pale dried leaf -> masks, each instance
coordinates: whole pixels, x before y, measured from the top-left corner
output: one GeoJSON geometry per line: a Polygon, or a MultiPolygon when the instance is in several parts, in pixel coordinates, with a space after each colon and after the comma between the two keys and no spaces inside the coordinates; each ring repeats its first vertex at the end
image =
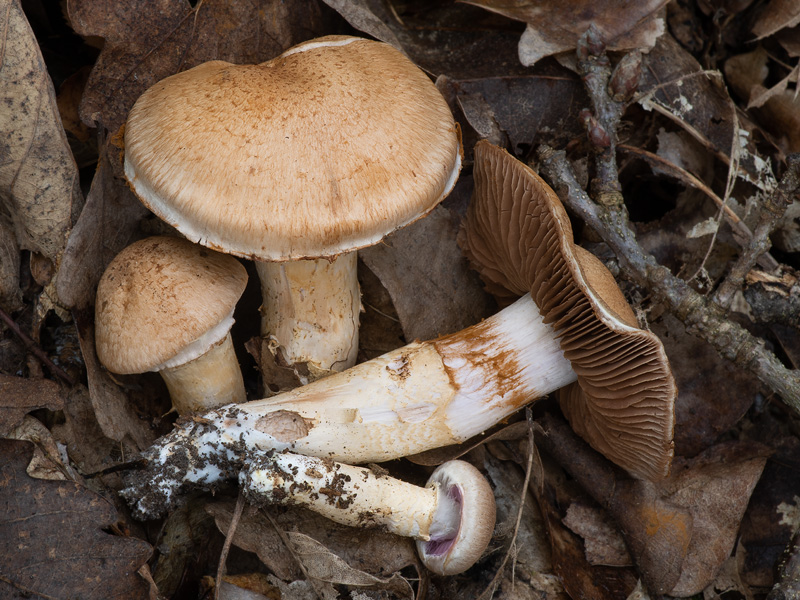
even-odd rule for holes
{"type": "Polygon", "coordinates": [[[53,437],[49,430],[38,419],[26,414],[20,424],[7,434],[6,438],[11,439],[29,441],[35,444],[34,452],[27,469],[27,474],[34,479],[63,480],[69,479],[66,474],[68,470],[61,459],[60,453],[53,437]]]}
{"type": "Polygon", "coordinates": [[[757,39],[761,39],[771,35],[783,29],[793,27],[800,24],[800,5],[794,0],[771,0],[764,9],[752,28],[753,33],[757,39]]]}
{"type": "Polygon", "coordinates": [[[649,0],[641,2],[629,3],[624,11],[620,11],[617,1],[582,0],[571,2],[555,0],[509,3],[502,0],[465,0],[468,2],[528,24],[519,45],[520,60],[524,66],[531,66],[543,57],[575,49],[578,40],[592,24],[596,27],[610,50],[650,49],[664,30],[663,8],[667,3],[663,0],[649,0]]]}
{"type": "Polygon", "coordinates": [[[765,465],[769,450],[757,444],[742,442],[726,442],[714,446],[694,459],[676,463],[673,468],[674,473],[667,485],[671,490],[665,497],[677,505],[685,507],[691,513],[693,527],[692,542],[682,564],[680,578],[670,593],[678,597],[690,596],[700,592],[714,581],[723,564],[734,548],[740,524],[750,497],[765,465]]]}
{"type": "Polygon", "coordinates": [[[381,589],[391,591],[399,597],[413,599],[414,593],[410,583],[399,574],[395,574],[386,579],[377,577],[352,567],[313,538],[297,532],[287,532],[288,538],[292,544],[297,555],[303,562],[307,573],[309,577],[330,583],[349,585],[359,587],[381,589]]]}
{"type": "MultiPolygon", "coordinates": [[[[36,40],[17,0],[9,0],[0,14],[0,27],[4,34],[0,46],[0,86],[3,109],[0,113],[0,192],[6,224],[13,227],[18,247],[42,254],[54,265],[58,265],[71,227],[82,206],[82,198],[78,185],[78,173],[59,118],[54,90],[36,40]]],[[[7,242],[3,250],[9,251],[7,242]]]]}

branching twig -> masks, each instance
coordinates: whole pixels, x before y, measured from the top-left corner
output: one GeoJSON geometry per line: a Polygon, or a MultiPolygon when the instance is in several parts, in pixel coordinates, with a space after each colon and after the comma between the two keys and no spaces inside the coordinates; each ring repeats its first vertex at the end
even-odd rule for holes
{"type": "Polygon", "coordinates": [[[748,272],[754,267],[760,256],[767,252],[771,245],[769,236],[777,227],[786,210],[793,201],[793,196],[800,186],[800,154],[790,154],[787,158],[787,169],[778,185],[763,204],[759,220],[754,230],[752,239],[733,265],[727,277],[718,288],[714,296],[715,301],[722,306],[728,307],[736,290],[740,289],[748,272]]]}
{"type": "Polygon", "coordinates": [[[748,369],[800,413],[800,376],[787,368],[770,352],[764,348],[763,342],[738,325],[729,320],[725,310],[690,288],[686,282],[673,275],[666,267],[659,265],[653,256],[644,252],[638,243],[632,230],[624,207],[602,207],[592,201],[579,185],[563,151],[555,152],[546,146],[539,149],[543,173],[565,203],[600,235],[626,267],[626,272],[640,285],[648,289],[658,301],[663,302],[686,326],[688,331],[705,339],[724,357],[740,367],[748,369]]]}
{"type": "Polygon", "coordinates": [[[74,386],[78,383],[59,367],[53,363],[51,359],[46,354],[28,335],[24,333],[16,322],[4,311],[0,308],[0,318],[13,332],[22,342],[28,352],[32,353],[38,360],[44,364],[53,375],[61,379],[69,385],[74,386]]]}
{"type": "MultiPolygon", "coordinates": [[[[657,301],[663,302],[685,325],[688,331],[706,340],[725,358],[742,368],[747,368],[800,413],[800,375],[784,366],[775,355],[765,349],[762,341],[728,319],[724,309],[708,298],[697,293],[684,281],[674,275],[641,248],[632,229],[623,203],[593,202],[579,185],[564,152],[557,152],[543,145],[538,151],[543,173],[565,203],[602,237],[626,268],[626,272],[640,285],[648,289],[657,301]]],[[[621,117],[619,103],[610,97],[608,89],[609,68],[591,71],[597,77],[584,78],[596,114],[606,132],[616,132],[621,117]]],[[[796,167],[790,168],[790,175],[782,180],[781,191],[772,201],[772,211],[786,202],[800,183],[796,167]]],[[[615,169],[597,167],[598,178],[615,177],[614,181],[593,185],[592,189],[620,188],[615,169]]],[[[754,235],[754,240],[764,239],[775,221],[762,219],[754,235]]],[[[585,49],[578,48],[579,68],[592,68],[591,61],[584,60],[585,49]]],[[[743,252],[753,264],[761,251],[748,249],[743,252]]],[[[603,53],[602,45],[588,43],[589,51],[603,53]]],[[[584,37],[593,40],[591,28],[584,37]]],[[[747,265],[743,260],[739,270],[747,265]]],[[[609,140],[617,139],[610,133],[609,140]]]]}

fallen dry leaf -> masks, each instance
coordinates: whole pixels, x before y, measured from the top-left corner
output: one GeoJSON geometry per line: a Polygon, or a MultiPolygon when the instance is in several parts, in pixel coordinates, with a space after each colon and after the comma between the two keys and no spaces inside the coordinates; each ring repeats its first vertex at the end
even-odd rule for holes
{"type": "MultiPolygon", "coordinates": [[[[377,577],[388,577],[406,567],[417,564],[416,551],[412,540],[374,529],[367,530],[339,525],[305,509],[295,508],[289,510],[278,507],[271,513],[272,519],[262,510],[252,506],[246,506],[234,535],[233,543],[245,550],[256,553],[270,570],[283,580],[291,581],[302,577],[302,570],[295,557],[287,549],[284,538],[275,526],[284,531],[294,531],[313,538],[353,568],[377,577]]],[[[231,501],[220,501],[209,504],[205,510],[214,517],[220,531],[225,535],[230,525],[235,502],[231,501]]]]}
{"type": "Polygon", "coordinates": [[[662,11],[667,2],[663,0],[648,0],[644,2],[629,1],[622,3],[616,0],[581,0],[570,2],[551,0],[508,2],[504,0],[464,0],[468,2],[528,24],[520,42],[519,49],[520,60],[524,66],[531,66],[544,57],[575,49],[578,40],[591,25],[598,29],[609,50],[649,49],[663,32],[665,26],[662,11]]]}
{"type": "Polygon", "coordinates": [[[752,31],[758,40],[771,35],[783,29],[793,27],[800,24],[800,5],[793,0],[770,0],[752,27],[752,31]]]}
{"type": "Polygon", "coordinates": [[[42,422],[29,415],[25,415],[21,422],[5,436],[10,439],[32,442],[35,446],[34,452],[26,471],[32,478],[39,479],[59,480],[63,481],[75,477],[68,477],[69,469],[62,461],[59,450],[51,433],[42,422]]]}
{"type": "Polygon", "coordinates": [[[399,599],[414,599],[414,593],[410,583],[397,573],[387,578],[380,578],[353,567],[322,544],[313,538],[302,533],[289,531],[285,533],[292,544],[295,555],[303,562],[306,572],[310,578],[333,584],[339,584],[353,586],[357,588],[368,589],[386,590],[399,599]]]}
{"type": "Polygon", "coordinates": [[[118,517],[115,509],[109,502],[78,484],[32,479],[25,472],[33,452],[33,444],[0,439],[0,557],[0,595],[9,598],[37,597],[42,598],[82,598],[88,600],[140,600],[147,597],[148,583],[136,573],[150,555],[150,545],[141,540],[111,535],[103,530],[116,523],[118,517]]]}
{"type": "MultiPolygon", "coordinates": [[[[0,113],[0,196],[3,205],[2,220],[13,229],[18,247],[40,254],[54,265],[58,265],[70,230],[83,204],[78,182],[78,173],[58,113],[54,89],[37,43],[18,0],[5,2],[0,22],[3,33],[3,44],[0,53],[0,75],[3,109],[0,113]]],[[[3,244],[5,252],[14,252],[7,239],[3,244]]],[[[18,283],[19,272],[9,274],[18,283]]],[[[14,287],[6,282],[4,289],[14,287]]]]}
{"type": "Polygon", "coordinates": [[[676,455],[688,457],[695,456],[716,442],[723,433],[729,430],[742,418],[761,390],[761,385],[752,374],[725,363],[720,363],[717,353],[708,343],[687,333],[682,323],[670,315],[665,315],[652,325],[652,329],[662,340],[674,374],[679,391],[675,404],[676,421],[674,438],[676,455]]]}
{"type": "Polygon", "coordinates": [[[793,70],[785,79],[768,90],[763,86],[769,73],[768,63],[769,59],[767,51],[760,47],[751,52],[731,57],[725,64],[725,74],[730,85],[736,94],[748,99],[754,114],[767,130],[771,133],[786,152],[797,152],[800,148],[800,100],[793,89],[786,89],[792,74],[796,75],[797,69],[793,70]]]}
{"type": "Polygon", "coordinates": [[[21,422],[25,414],[39,408],[47,408],[53,411],[63,409],[64,399],[64,392],[60,385],[51,380],[26,378],[0,374],[0,436],[4,436],[19,423],[21,422]]]}
{"type": "Polygon", "coordinates": [[[721,567],[734,548],[743,516],[753,490],[760,477],[770,450],[755,443],[732,441],[714,446],[693,459],[687,460],[676,459],[670,480],[664,484],[665,498],[679,506],[685,507],[692,516],[692,540],[682,564],[680,578],[670,592],[673,596],[684,597],[699,593],[714,581],[721,567]]]}
{"type": "Polygon", "coordinates": [[[81,106],[81,117],[86,124],[94,127],[101,126],[114,133],[121,126],[134,102],[143,91],[165,77],[207,61],[217,59],[237,63],[259,63],[270,59],[289,47],[319,34],[323,29],[322,15],[316,2],[294,0],[287,2],[250,0],[232,3],[221,0],[208,0],[194,5],[181,0],[139,0],[120,4],[113,0],[102,1],[68,0],[65,9],[70,23],[77,33],[86,36],[98,36],[105,40],[102,52],[89,78],[81,106]]]}
{"type": "Polygon", "coordinates": [[[380,243],[360,251],[359,257],[379,279],[391,296],[407,340],[427,340],[458,331],[472,325],[488,315],[493,303],[483,290],[479,280],[468,264],[457,245],[458,219],[447,209],[439,205],[425,217],[387,237],[380,243]]]}

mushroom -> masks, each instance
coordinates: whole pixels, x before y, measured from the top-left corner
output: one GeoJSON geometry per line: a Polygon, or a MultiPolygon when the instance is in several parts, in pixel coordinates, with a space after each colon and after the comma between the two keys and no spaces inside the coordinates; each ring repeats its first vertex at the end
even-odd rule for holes
{"type": "Polygon", "coordinates": [[[201,423],[187,424],[164,438],[147,453],[151,467],[133,476],[127,494],[143,514],[161,514],[174,499],[173,490],[191,482],[208,485],[200,476],[211,466],[220,477],[233,476],[247,453],[274,448],[353,463],[379,462],[463,441],[496,424],[526,404],[577,380],[584,391],[582,416],[598,421],[583,428],[603,433],[607,438],[599,451],[637,477],[656,480],[667,476],[671,464],[675,386],[661,342],[650,332],[639,329],[614,279],[601,262],[573,244],[569,222],[556,195],[532,170],[500,149],[482,142],[475,147],[475,194],[468,214],[463,241],[469,255],[497,290],[532,290],[493,316],[464,330],[429,342],[416,342],[322,380],[266,400],[258,400],[208,413],[201,423]],[[142,496],[140,478],[150,478],[159,472],[162,489],[142,496]],[[172,455],[186,456],[188,460],[169,460],[172,455]]]}
{"type": "Polygon", "coordinates": [[[375,244],[386,235],[428,213],[452,190],[461,167],[460,140],[450,109],[431,80],[399,51],[384,43],[349,36],[329,36],[298,44],[273,60],[257,65],[236,65],[214,60],[160,81],[141,96],[129,114],[125,130],[125,173],[136,195],[150,210],[191,240],[220,251],[255,260],[263,288],[262,330],[277,365],[292,365],[303,383],[355,364],[360,296],[356,274],[356,249],[375,244]]]}
{"type": "Polygon", "coordinates": [[[95,338],[98,357],[107,370],[120,374],[132,374],[155,371],[160,373],[169,390],[173,405],[179,414],[209,410],[227,404],[246,401],[241,371],[234,351],[230,333],[235,305],[245,288],[247,277],[245,269],[235,258],[218,253],[183,239],[157,236],[138,241],[123,249],[110,263],[102,276],[97,289],[95,314],[95,338]]]}
{"type": "Polygon", "coordinates": [[[364,468],[298,454],[270,452],[253,458],[239,476],[242,491],[251,503],[259,505],[276,503],[306,507],[340,524],[359,527],[380,526],[397,535],[415,538],[421,560],[431,571],[443,575],[459,574],[472,566],[481,556],[492,536],[496,515],[494,495],[487,481],[475,467],[467,462],[456,460],[443,463],[432,473],[425,488],[364,468]]]}

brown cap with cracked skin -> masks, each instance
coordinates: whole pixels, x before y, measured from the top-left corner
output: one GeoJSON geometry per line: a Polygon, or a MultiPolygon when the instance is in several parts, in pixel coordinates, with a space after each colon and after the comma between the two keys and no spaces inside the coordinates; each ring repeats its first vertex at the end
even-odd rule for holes
{"type": "MultiPolygon", "coordinates": [[[[98,285],[96,300],[96,329],[95,334],[97,354],[104,366],[113,372],[123,374],[144,373],[164,363],[227,319],[247,285],[246,269],[233,257],[215,252],[184,239],[171,237],[151,237],[132,244],[120,252],[107,267],[98,285]]],[[[210,345],[219,340],[209,340],[210,345]]]]}
{"type": "Polygon", "coordinates": [[[530,292],[544,319],[554,327],[564,353],[579,379],[561,395],[561,405],[574,430],[604,455],[637,477],[655,480],[668,476],[673,454],[674,401],[677,391],[661,341],[653,333],[641,329],[611,274],[597,258],[574,243],[570,222],[555,192],[527,166],[488,142],[482,141],[475,146],[475,192],[460,241],[470,261],[486,281],[489,291],[505,298],[530,292]]]}
{"type": "Polygon", "coordinates": [[[236,65],[216,60],[164,79],[146,91],[131,110],[125,130],[125,172],[136,194],[148,208],[191,240],[221,251],[249,258],[274,261],[328,257],[376,243],[386,235],[428,213],[451,191],[461,165],[459,133],[449,108],[432,81],[404,55],[388,44],[347,36],[330,36],[306,42],[261,65],[236,65]]]}

